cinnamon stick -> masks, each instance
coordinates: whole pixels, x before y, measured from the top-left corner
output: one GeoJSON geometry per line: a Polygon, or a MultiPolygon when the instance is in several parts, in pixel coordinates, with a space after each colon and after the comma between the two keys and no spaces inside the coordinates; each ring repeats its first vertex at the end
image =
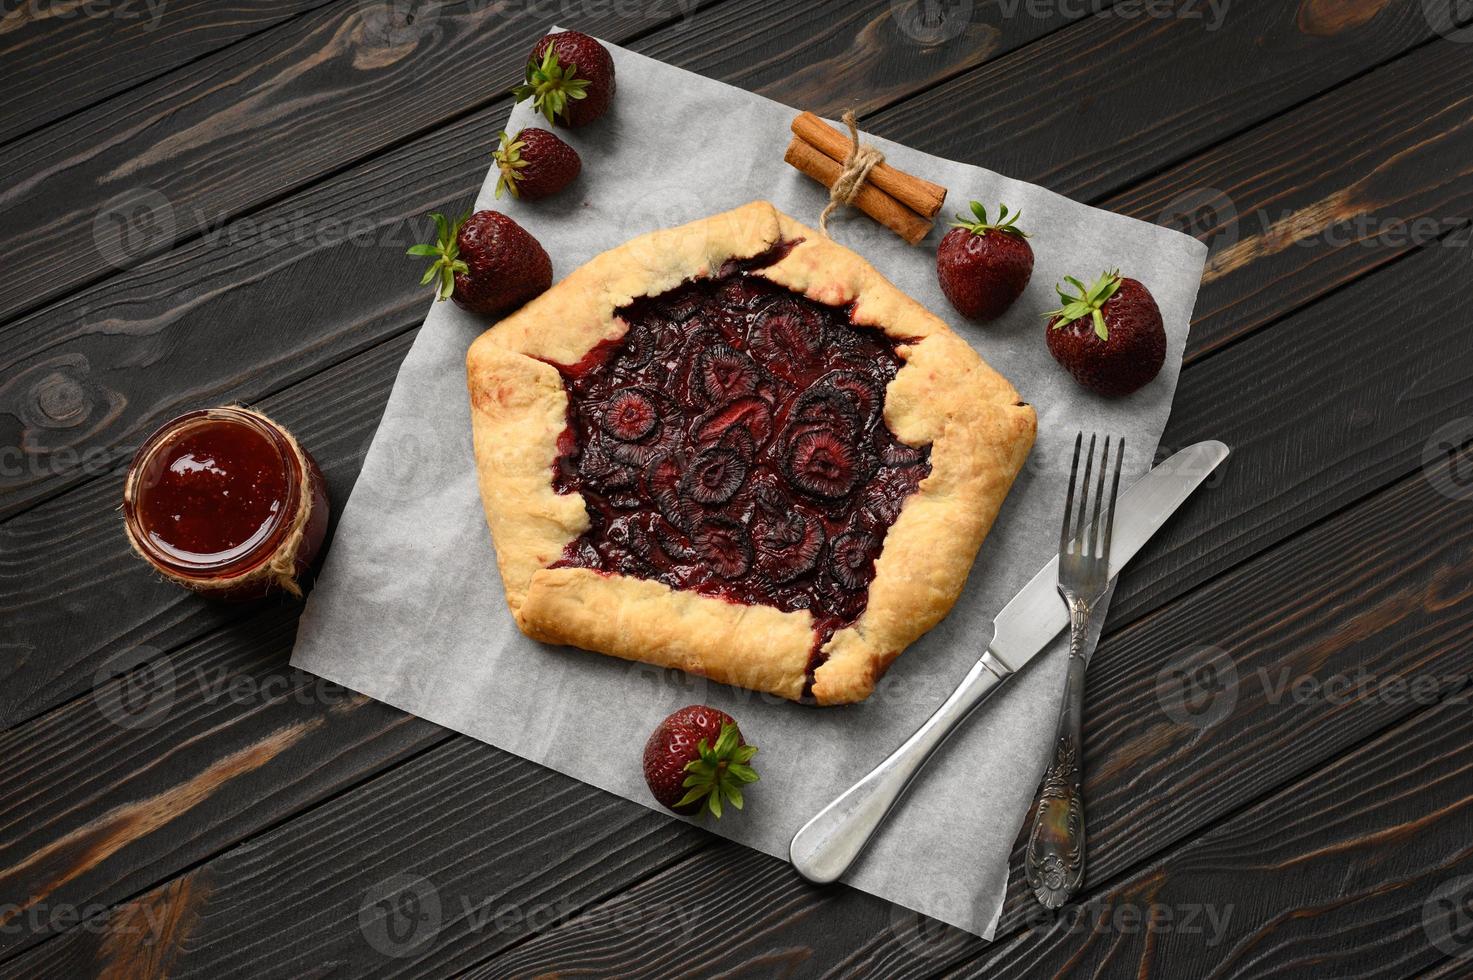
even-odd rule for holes
{"type": "MultiPolygon", "coordinates": [[[[926,219],[934,219],[942,207],[947,193],[946,188],[901,171],[882,162],[869,173],[868,181],[926,219]]],[[[791,122],[791,130],[798,138],[816,148],[829,158],[842,164],[850,149],[851,141],[847,135],[833,128],[811,112],[802,112],[791,122]]]]}
{"type": "MultiPolygon", "coordinates": [[[[933,223],[867,181],[853,201],[856,207],[900,236],[911,245],[918,244],[929,232],[933,223]]],[[[790,143],[784,158],[787,163],[827,187],[832,187],[843,171],[842,163],[832,159],[796,135],[790,143]]]]}

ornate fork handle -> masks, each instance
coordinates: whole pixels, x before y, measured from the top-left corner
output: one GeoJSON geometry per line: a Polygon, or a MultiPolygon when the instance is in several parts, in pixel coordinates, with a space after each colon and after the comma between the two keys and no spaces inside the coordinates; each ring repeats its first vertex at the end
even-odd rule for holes
{"type": "Polygon", "coordinates": [[[1070,595],[1071,643],[1066,692],[1057,723],[1054,757],[1045,774],[1035,810],[1025,858],[1025,875],[1039,901],[1049,910],[1062,906],[1076,891],[1082,879],[1084,867],[1085,829],[1080,750],[1087,638],[1092,606],[1086,601],[1070,595]]]}

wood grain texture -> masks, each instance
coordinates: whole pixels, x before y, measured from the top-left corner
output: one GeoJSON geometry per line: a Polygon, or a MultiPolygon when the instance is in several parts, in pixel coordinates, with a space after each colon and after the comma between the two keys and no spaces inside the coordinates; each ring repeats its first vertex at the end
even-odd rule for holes
{"type": "Polygon", "coordinates": [[[89,693],[28,726],[0,735],[0,780],[13,789],[0,806],[0,960],[36,944],[69,925],[57,911],[71,908],[104,909],[158,882],[160,867],[176,871],[188,867],[422,749],[449,738],[448,731],[288,666],[298,611],[289,607],[261,611],[233,629],[220,631],[170,654],[159,654],[119,678],[100,680],[89,693]]]}
{"type": "Polygon", "coordinates": [[[1455,703],[1431,708],[1303,780],[1289,786],[1097,894],[1080,915],[1045,924],[987,950],[954,977],[1010,977],[1069,970],[1092,973],[1146,974],[1208,954],[1215,976],[1402,978],[1443,967],[1467,976],[1473,944],[1466,931],[1466,903],[1473,894],[1473,855],[1463,834],[1473,806],[1473,773],[1466,750],[1473,722],[1465,695],[1454,695],[1455,703]],[[1157,929],[1147,928],[1154,910],[1157,929]]]}
{"type": "MultiPolygon", "coordinates": [[[[0,606],[7,624],[1,689],[9,699],[0,705],[4,728],[89,690],[98,669],[125,670],[158,653],[241,619],[263,604],[214,603],[187,594],[156,576],[132,552],[121,531],[118,503],[123,475],[114,473],[47,507],[0,527],[0,606]],[[47,587],[34,590],[27,583],[36,569],[46,569],[47,587]]],[[[330,500],[346,501],[400,363],[414,336],[409,332],[256,406],[302,436],[325,474],[330,500]]],[[[263,603],[299,608],[291,599],[274,597],[263,603]]]]}
{"type": "Polygon", "coordinates": [[[1189,360],[1205,355],[1335,288],[1438,238],[1455,248],[1473,247],[1473,94],[1462,81],[1473,71],[1473,46],[1440,40],[1101,203],[1103,207],[1184,230],[1209,243],[1211,252],[1195,311],[1187,355],[1189,360]]]}
{"type": "MultiPolygon", "coordinates": [[[[479,184],[485,147],[500,127],[500,107],[471,117],[198,239],[17,323],[0,335],[0,363],[11,379],[0,387],[0,428],[8,448],[0,461],[1,517],[108,470],[162,420],[205,397],[259,398],[401,328],[422,300],[412,277],[402,278],[402,248],[427,233],[423,213],[455,204],[479,184]],[[360,286],[334,304],[323,303],[321,284],[348,278],[360,286]],[[287,344],[274,330],[241,330],[241,323],[291,321],[287,344]],[[151,355],[137,357],[140,339],[151,355]]],[[[1446,200],[1436,189],[1448,186],[1438,140],[1402,145],[1398,128],[1389,126],[1362,142],[1363,152],[1318,187],[1323,195],[1344,197],[1369,178],[1366,161],[1396,157],[1407,199],[1446,200]]],[[[1382,262],[1390,250],[1329,246],[1257,253],[1208,284],[1209,295],[1265,294],[1259,319],[1281,314],[1316,295],[1307,266],[1304,285],[1277,307],[1259,285],[1258,263],[1343,264],[1382,262]]],[[[704,12],[637,45],[643,51],[701,71],[727,64],[732,17],[746,12],[740,4],[704,12]]],[[[1116,204],[1140,217],[1169,221],[1202,187],[1213,171],[1190,168],[1150,182],[1116,204]]],[[[1457,91],[1433,85],[1424,94],[1404,83],[1395,88],[1407,101],[1407,118],[1444,119],[1457,91]]],[[[1271,150],[1295,134],[1275,124],[1233,141],[1211,159],[1271,150]]],[[[1262,184],[1260,198],[1233,185],[1245,211],[1272,206],[1271,194],[1298,193],[1310,176],[1296,172],[1293,181],[1262,184]]],[[[1458,68],[1470,46],[1446,44],[1396,77],[1417,80],[1421,68],[1458,68]]],[[[757,36],[743,50],[782,49],[802,32],[783,19],[778,37],[757,36]]],[[[1311,118],[1343,111],[1333,94],[1305,107],[1311,118]]],[[[947,138],[964,142],[972,127],[955,118],[947,138]]],[[[766,79],[769,94],[782,95],[779,79],[766,79]]],[[[1319,158],[1317,144],[1304,143],[1304,156],[1319,158]]],[[[860,31],[886,35],[867,20],[860,31]]],[[[836,54],[833,67],[851,63],[836,54]]],[[[1196,229],[1210,239],[1213,228],[1196,229]]]]}
{"type": "Polygon", "coordinates": [[[33,0],[7,4],[0,20],[0,90],[6,93],[5,110],[0,116],[0,144],[176,68],[325,3],[331,0],[121,0],[109,3],[33,0]]]}
{"type": "MultiPolygon", "coordinates": [[[[420,290],[398,290],[405,304],[388,310],[333,307],[342,318],[340,331],[311,351],[278,352],[279,332],[238,330],[241,322],[286,322],[289,310],[272,307],[287,269],[301,275],[304,283],[353,279],[368,285],[394,281],[403,263],[402,248],[419,237],[401,225],[431,207],[441,207],[481,179],[485,165],[483,150],[500,126],[484,113],[439,138],[433,147],[420,146],[412,162],[393,155],[376,159],[364,173],[352,172],[322,193],[291,200],[252,226],[190,244],[171,256],[165,272],[155,263],[140,269],[138,292],[125,297],[101,287],[85,292],[75,309],[86,310],[92,297],[104,297],[113,309],[130,310],[138,329],[122,329],[115,318],[99,337],[116,336],[113,352],[95,351],[85,361],[52,361],[40,384],[49,391],[70,389],[73,378],[57,374],[56,369],[119,360],[112,378],[137,382],[140,397],[166,387],[142,377],[144,366],[126,356],[151,329],[142,323],[144,307],[167,296],[175,270],[185,270],[216,287],[185,301],[195,332],[222,325],[221,345],[208,348],[211,358],[227,353],[283,384],[300,375],[281,373],[319,364],[311,356],[344,357],[366,340],[405,329],[401,319],[416,320],[426,301],[420,290]],[[351,196],[333,192],[365,185],[402,190],[415,204],[407,208],[401,199],[382,200],[366,213],[351,196]],[[364,255],[384,261],[384,270],[364,265],[364,255]],[[373,232],[366,243],[354,236],[366,227],[373,232]],[[315,216],[310,226],[299,223],[303,214],[315,216]]],[[[72,638],[82,645],[96,644],[101,663],[126,666],[197,633],[231,621],[231,631],[244,645],[238,650],[213,650],[213,657],[259,657],[259,615],[230,621],[241,609],[204,606],[154,581],[105,527],[99,536],[77,530],[65,534],[75,545],[73,571],[89,568],[118,594],[120,577],[127,600],[108,606],[134,621],[104,623],[94,614],[72,638]],[[140,630],[133,615],[161,600],[177,607],[140,630]]],[[[262,407],[306,438],[323,464],[335,499],[344,500],[401,356],[412,337],[400,336],[266,400],[262,407]],[[341,409],[351,404],[364,413],[359,433],[344,443],[335,433],[341,409]]],[[[196,849],[161,853],[157,839],[198,838],[197,820],[234,804],[231,787],[223,786],[215,806],[173,814],[137,836],[118,840],[118,851],[66,882],[66,900],[116,901],[154,861],[175,867],[196,849]]],[[[44,564],[55,565],[57,532],[68,520],[45,508],[11,525],[6,553],[33,554],[44,564]]],[[[55,591],[9,608],[36,628],[33,636],[56,635],[81,607],[75,602],[58,602],[55,591]]],[[[96,790],[97,809],[136,792],[148,774],[121,767],[98,774],[107,789],[96,790]]],[[[873,55],[874,36],[889,36],[888,46],[912,42],[874,26],[890,15],[890,5],[872,6],[861,26],[870,39],[857,53],[839,48],[833,63],[873,55]]],[[[118,474],[111,472],[74,493],[83,513],[104,514],[117,491],[118,474]]],[[[736,24],[729,20],[714,25],[696,19],[687,30],[710,30],[709,49],[718,52],[736,24]]],[[[50,824],[37,834],[55,846],[70,830],[50,824]]],[[[796,25],[786,16],[772,25],[773,37],[786,38],[796,25]]],[[[37,652],[20,660],[53,671],[59,664],[37,652]]],[[[165,414],[191,404],[202,393],[187,388],[165,414]]],[[[65,574],[49,583],[81,598],[82,591],[65,574]]],[[[59,717],[92,709],[85,699],[62,708],[59,717]]],[[[187,726],[170,730],[175,740],[194,739],[199,732],[187,726]]],[[[96,461],[105,470],[128,453],[120,450],[96,461]]],[[[687,58],[703,49],[683,32],[687,58]]],[[[49,737],[27,725],[17,739],[49,737]]],[[[260,731],[259,719],[242,718],[246,731],[260,731]]],[[[171,671],[184,670],[172,655],[162,658],[171,671]]],[[[17,693],[28,687],[18,675],[8,687],[17,693]]],[[[197,846],[213,846],[219,838],[205,833],[197,846]]],[[[101,372],[87,374],[89,384],[106,384],[101,372]]],[[[362,762],[370,769],[382,760],[368,752],[362,762]]],[[[103,393],[90,401],[107,406],[114,397],[103,393]]],[[[54,713],[36,721],[45,729],[59,716],[54,713]]],[[[153,323],[173,324],[173,318],[162,311],[153,323]]],[[[290,812],[291,802],[281,802],[278,816],[290,812]]]]}
{"type": "MultiPolygon", "coordinates": [[[[1257,563],[1228,578],[1237,585],[1227,606],[1214,598],[1222,587],[1217,583],[1191,598],[1190,603],[1209,603],[1182,610],[1179,603],[1135,628],[1108,640],[1101,650],[1091,680],[1091,698],[1102,696],[1116,685],[1115,674],[1120,681],[1142,677],[1149,690],[1153,669],[1169,664],[1169,652],[1186,648],[1186,636],[1195,643],[1213,643],[1215,636],[1200,632],[1203,624],[1242,622],[1241,629],[1249,635],[1260,633],[1276,637],[1275,644],[1255,649],[1254,656],[1276,667],[1287,664],[1285,650],[1301,650],[1317,664],[1326,651],[1303,642],[1306,635],[1335,637],[1354,633],[1359,657],[1369,650],[1386,659],[1380,665],[1359,660],[1353,665],[1324,661],[1325,668],[1347,674],[1353,669],[1384,669],[1386,664],[1407,663],[1402,650],[1389,643],[1385,632],[1366,632],[1378,628],[1410,630],[1417,636],[1438,636],[1447,634],[1441,624],[1422,624],[1413,629],[1405,623],[1386,623],[1356,596],[1315,596],[1306,602],[1316,607],[1323,606],[1334,617],[1367,617],[1367,624],[1348,625],[1343,619],[1299,624],[1292,630],[1285,629],[1286,612],[1271,607],[1258,613],[1261,619],[1242,620],[1263,592],[1279,596],[1311,576],[1307,561],[1321,561],[1323,554],[1337,549],[1322,542],[1309,549],[1310,556],[1286,567],[1277,566],[1271,576],[1257,563]]],[[[1180,779],[1192,760],[1218,755],[1218,747],[1180,740],[1168,733],[1149,732],[1130,741],[1121,749],[1106,749],[1106,758],[1090,757],[1090,772],[1108,774],[1124,783],[1112,794],[1110,785],[1090,785],[1092,827],[1110,819],[1113,796],[1121,808],[1136,807],[1157,792],[1176,798],[1183,795],[1178,787],[1142,787],[1141,763],[1154,761],[1152,778],[1180,779]],[[1155,761],[1151,753],[1175,742],[1180,754],[1155,761]],[[1130,761],[1112,765],[1108,757],[1117,754],[1130,761]]],[[[160,865],[150,862],[160,844],[153,834],[163,838],[191,837],[200,818],[213,811],[184,811],[126,843],[134,849],[101,862],[96,880],[79,876],[75,889],[60,894],[106,901],[117,892],[106,885],[106,875],[142,874],[160,865]],[[87,890],[97,888],[98,881],[105,883],[99,895],[87,890]]],[[[1401,546],[1414,552],[1425,551],[1423,539],[1379,512],[1363,518],[1368,527],[1382,527],[1385,537],[1358,538],[1360,524],[1339,532],[1338,542],[1399,558],[1401,546]]],[[[1251,739],[1239,747],[1244,766],[1261,767],[1265,757],[1287,759],[1291,765],[1313,760],[1293,734],[1272,733],[1273,744],[1266,748],[1251,739]],[[1296,752],[1283,752],[1282,743],[1296,744],[1296,752]]],[[[1446,535],[1448,515],[1467,517],[1465,505],[1458,511],[1456,502],[1443,501],[1443,511],[1426,507],[1426,501],[1419,498],[1398,508],[1404,522],[1411,513],[1424,516],[1430,527],[1418,533],[1439,537],[1446,548],[1466,551],[1466,541],[1446,535]]],[[[130,798],[137,792],[136,779],[147,785],[155,755],[145,753],[134,757],[133,766],[144,769],[141,774],[125,766],[105,771],[98,800],[130,798]]],[[[1101,709],[1091,702],[1090,717],[1151,718],[1151,711],[1142,709],[1139,700],[1155,695],[1125,686],[1130,699],[1125,704],[1101,709]]],[[[1382,577],[1374,567],[1365,573],[1372,589],[1383,590],[1395,597],[1418,594],[1420,582],[1430,581],[1425,569],[1416,573],[1424,577],[1406,581],[1382,577]]],[[[1102,833],[1111,843],[1130,837],[1114,825],[1093,834],[1097,841],[1092,857],[1092,868],[1108,868],[1108,846],[1098,843],[1102,833]]],[[[245,719],[238,723],[238,738],[269,736],[273,730],[260,719],[245,719]]],[[[18,744],[49,744],[51,737],[30,734],[49,730],[54,716],[48,716],[39,728],[17,732],[18,744]]],[[[354,387],[357,383],[350,377],[323,377],[322,392],[354,387]]],[[[1218,725],[1223,737],[1238,738],[1244,726],[1236,715],[1218,725]]],[[[226,657],[233,646],[250,643],[254,630],[229,630],[225,635],[236,639],[221,651],[226,657]]],[[[239,790],[227,786],[216,805],[228,810],[235,799],[232,793],[249,791],[249,784],[239,784],[239,790]]],[[[1147,822],[1140,827],[1135,842],[1154,840],[1162,828],[1147,822]]],[[[1215,771],[1213,777],[1251,791],[1252,783],[1236,774],[1223,776],[1215,771]]],[[[1429,578],[1456,590],[1459,572],[1442,573],[1429,578]]],[[[1091,731],[1088,742],[1092,747],[1110,744],[1110,736],[1091,731]]],[[[1452,596],[1432,601],[1434,607],[1446,606],[1455,611],[1463,608],[1452,596]]],[[[30,837],[25,843],[39,850],[60,848],[30,837]]],[[[1118,819],[1133,825],[1141,816],[1133,812],[1118,819]]],[[[195,728],[184,727],[175,736],[193,738],[195,728]]],[[[304,398],[303,410],[312,405],[322,407],[318,398],[304,398]]],[[[284,401],[272,409],[279,415],[291,407],[284,401]]],[[[58,828],[48,828],[42,839],[53,839],[58,828]]],[[[88,703],[78,701],[80,714],[92,710],[88,703]]],[[[1427,560],[1435,567],[1441,555],[1433,552],[1427,560]]],[[[1229,806],[1231,801],[1214,800],[1212,805],[1229,806]]],[[[1334,726],[1330,738],[1337,738],[1342,729],[1334,726]]],[[[899,928],[910,929],[903,914],[899,928]]],[[[1417,489],[1425,489],[1419,480],[1412,480],[1417,489]]],[[[1284,713],[1267,711],[1267,718],[1284,713]]],[[[1190,815],[1177,814],[1179,819],[1190,820],[1190,815]]],[[[70,706],[61,713],[69,718],[70,706]]],[[[1203,496],[1193,506],[1210,498],[1203,496]]],[[[385,380],[393,373],[385,369],[385,380]]]]}
{"type": "MultiPolygon", "coordinates": [[[[11,218],[0,242],[16,256],[0,288],[0,321],[212,229],[251,208],[499,99],[520,76],[521,59],[548,23],[548,10],[540,5],[512,3],[424,4],[421,18],[404,25],[388,15],[396,6],[340,0],[0,148],[0,171],[27,175],[0,197],[11,218]],[[474,84],[426,85],[443,65],[474,84]]],[[[589,5],[573,26],[621,44],[670,22],[667,37],[683,65],[713,49],[750,84],[790,76],[795,62],[805,65],[801,77],[782,90],[826,110],[840,102],[834,80],[868,81],[875,105],[976,64],[997,51],[1024,43],[1069,19],[1063,11],[993,27],[968,22],[931,44],[900,29],[897,18],[911,25],[921,4],[792,5],[775,0],[740,0],[708,29],[697,13],[718,0],[637,0],[631,3],[589,5]],[[751,33],[759,25],[771,34],[729,46],[733,25],[751,33]]]]}
{"type": "Polygon", "coordinates": [[[1433,245],[1385,268],[1184,371],[1161,445],[1178,448],[1204,438],[1223,438],[1235,452],[1192,510],[1167,526],[1136,559],[1112,602],[1109,622],[1119,624],[1141,615],[1302,528],[1419,467],[1433,435],[1449,421],[1473,413],[1473,387],[1466,383],[1473,343],[1467,320],[1441,315],[1451,283],[1466,281],[1473,272],[1473,249],[1433,245]]]}
{"type": "Polygon", "coordinates": [[[919,149],[976,164],[1080,198],[1095,199],[1119,190],[1135,180],[1316,95],[1435,36],[1418,0],[1392,0],[1368,22],[1325,36],[1305,32],[1292,4],[1226,5],[1226,11],[1195,0],[1177,0],[1164,4],[1131,4],[1093,17],[865,121],[866,128],[919,149]]]}
{"type": "MultiPolygon", "coordinates": [[[[1238,904],[1235,926],[1251,936],[1294,927],[1295,908],[1315,909],[1302,888],[1313,887],[1332,913],[1337,888],[1366,900],[1387,884],[1378,863],[1434,819],[1451,821],[1418,852],[1451,861],[1446,828],[1460,819],[1432,802],[1422,808],[1419,789],[1393,785],[1409,768],[1406,757],[1363,748],[1347,760],[1366,759],[1382,773],[1355,795],[1324,763],[1403,718],[1407,746],[1435,728],[1426,709],[1431,699],[1463,688],[1473,667],[1473,510],[1416,476],[1251,562],[1105,642],[1096,655],[1087,695],[1086,778],[1091,848],[1082,905],[1116,894],[1097,888],[1143,864],[1170,869],[1183,853],[1210,853],[1223,832],[1214,822],[1271,793],[1246,813],[1259,815],[1245,846],[1269,863],[1260,869],[1245,858],[1217,863],[1212,880],[1162,894],[1238,904]],[[1402,831],[1367,832],[1365,867],[1357,876],[1338,858],[1340,831],[1357,826],[1354,814],[1379,796],[1408,822],[1402,831]],[[1190,670],[1203,647],[1217,648],[1236,671],[1236,682],[1201,688],[1205,699],[1194,706],[1172,698],[1175,669],[1190,670]],[[1326,578],[1325,563],[1349,549],[1376,557],[1326,578]],[[1294,860],[1264,848],[1303,848],[1302,863],[1322,869],[1311,886],[1294,860]],[[1313,682],[1334,696],[1297,698],[1287,691],[1313,682]],[[1396,678],[1423,683],[1402,691],[1379,684],[1396,678]],[[1371,679],[1340,694],[1337,677],[1371,679]],[[1253,871],[1285,877],[1276,888],[1250,875],[1253,871]],[[1324,798],[1302,787],[1329,785],[1324,798]],[[1306,595],[1304,582],[1324,583],[1306,595]]],[[[488,963],[479,976],[662,974],[740,975],[761,961],[782,963],[790,976],[928,977],[983,953],[989,970],[1010,962],[978,939],[851,889],[809,886],[783,862],[732,846],[700,852],[608,903],[488,963]],[[702,911],[707,928],[697,937],[666,930],[637,942],[618,941],[616,924],[676,903],[702,911]]],[[[1136,937],[1072,933],[1066,928],[1031,936],[1031,951],[1058,945],[1042,975],[1059,975],[1086,956],[1099,975],[1124,975],[1093,959],[1136,937]]],[[[1001,937],[1045,921],[1021,874],[1021,838],[1013,863],[1001,937]]],[[[1473,773],[1461,757],[1427,766],[1456,784],[1423,781],[1468,806],[1473,773]]],[[[1342,948],[1343,935],[1316,936],[1308,924],[1298,935],[1306,963],[1342,948]]],[[[1468,737],[1466,702],[1446,713],[1459,721],[1451,747],[1468,737]]],[[[1141,879],[1163,886],[1175,876],[1154,871],[1141,879]]],[[[1417,908],[1436,879],[1416,885],[1417,908]]],[[[1032,956],[1022,954],[1009,969],[1027,970],[1032,956]]]]}
{"type": "MultiPolygon", "coordinates": [[[[173,243],[220,226],[233,216],[499,98],[519,79],[525,55],[549,23],[538,6],[504,3],[425,5],[426,16],[406,26],[383,20],[383,5],[338,0],[0,148],[0,173],[25,175],[0,193],[0,206],[8,215],[2,242],[13,258],[0,290],[0,321],[167,249],[173,243]],[[451,65],[464,84],[426,84],[451,65]]],[[[650,30],[681,13],[664,0],[592,7],[580,27],[618,42],[650,30]]]]}
{"type": "Polygon", "coordinates": [[[122,906],[0,965],[0,977],[75,976],[122,970],[130,943],[160,940],[147,910],[170,905],[170,889],[188,889],[193,904],[186,941],[153,955],[168,955],[174,977],[239,975],[248,961],[251,976],[445,976],[564,918],[705,845],[707,834],[458,734],[440,750],[423,754],[384,774],[122,906]]]}

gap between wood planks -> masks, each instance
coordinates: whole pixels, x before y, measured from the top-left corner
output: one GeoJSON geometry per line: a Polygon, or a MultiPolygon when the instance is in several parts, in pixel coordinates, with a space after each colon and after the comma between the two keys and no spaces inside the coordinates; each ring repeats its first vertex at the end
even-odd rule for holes
{"type": "MultiPolygon", "coordinates": [[[[114,98],[126,95],[135,89],[172,72],[186,68],[210,56],[229,49],[279,27],[283,27],[321,7],[329,5],[335,0],[316,0],[312,5],[276,20],[262,23],[258,28],[239,35],[224,43],[161,67],[151,74],[143,75],[101,96],[93,101],[80,103],[54,117],[43,120],[11,134],[0,142],[0,150],[52,125],[63,123],[75,116],[114,98]]],[[[32,43],[39,43],[39,39],[31,39],[32,43]]]]}

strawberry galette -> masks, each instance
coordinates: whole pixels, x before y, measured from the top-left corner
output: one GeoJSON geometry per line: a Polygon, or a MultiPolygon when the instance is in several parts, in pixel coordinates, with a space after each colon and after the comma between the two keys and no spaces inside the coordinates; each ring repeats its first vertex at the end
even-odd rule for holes
{"type": "Polygon", "coordinates": [[[598,256],[476,340],[467,357],[479,483],[509,604],[521,630],[538,639],[681,669],[739,686],[826,705],[862,700],[895,657],[951,610],[988,529],[1034,441],[1035,413],[965,342],[856,255],[759,202],[685,226],[646,235],[598,256]]]}

